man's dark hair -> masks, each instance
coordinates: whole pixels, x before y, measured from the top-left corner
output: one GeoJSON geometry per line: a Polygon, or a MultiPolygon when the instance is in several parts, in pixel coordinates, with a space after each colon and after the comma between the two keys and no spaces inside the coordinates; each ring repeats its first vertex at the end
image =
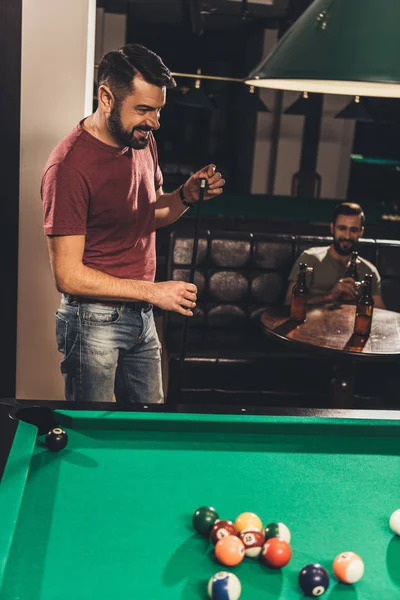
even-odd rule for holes
{"type": "Polygon", "coordinates": [[[134,89],[134,78],[140,76],[148,83],[160,87],[165,87],[169,89],[176,87],[176,83],[170,72],[159,56],[150,50],[143,46],[138,44],[129,44],[117,50],[111,51],[104,55],[99,65],[97,78],[98,86],[103,85],[107,85],[112,92],[118,102],[122,102],[126,96],[133,93],[134,89]]]}
{"type": "Polygon", "coordinates": [[[342,202],[335,207],[332,219],[332,221],[335,225],[338,215],[356,216],[360,216],[361,220],[361,226],[364,227],[365,221],[365,215],[360,205],[355,203],[347,202],[342,202]]]}

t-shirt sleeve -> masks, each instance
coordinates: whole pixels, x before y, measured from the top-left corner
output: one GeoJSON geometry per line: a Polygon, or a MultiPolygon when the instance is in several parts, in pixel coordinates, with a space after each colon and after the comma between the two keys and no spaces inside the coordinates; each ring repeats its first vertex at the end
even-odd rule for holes
{"type": "Polygon", "coordinates": [[[150,148],[152,155],[154,163],[154,184],[156,192],[163,184],[163,177],[161,169],[158,162],[158,155],[157,146],[153,135],[151,135],[150,148]]]}
{"type": "Polygon", "coordinates": [[[44,231],[46,235],[86,235],[87,227],[87,218],[90,194],[88,186],[83,176],[73,168],[62,164],[56,164],[49,167],[42,177],[41,194],[43,203],[44,231]]]}
{"type": "Polygon", "coordinates": [[[377,269],[373,269],[372,272],[372,295],[375,296],[381,296],[381,278],[379,273],[377,269]]]}

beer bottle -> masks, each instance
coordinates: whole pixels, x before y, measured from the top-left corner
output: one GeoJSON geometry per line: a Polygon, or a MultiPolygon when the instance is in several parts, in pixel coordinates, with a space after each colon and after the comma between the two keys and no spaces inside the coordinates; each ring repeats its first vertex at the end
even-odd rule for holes
{"type": "MultiPolygon", "coordinates": [[[[353,278],[355,282],[359,282],[359,276],[357,267],[358,251],[352,251],[351,259],[348,265],[344,275],[345,278],[353,278]]],[[[346,293],[341,294],[341,300],[345,302],[352,302],[353,298],[346,293]]]]}
{"type": "Polygon", "coordinates": [[[293,286],[291,305],[291,311],[290,315],[293,320],[301,322],[305,322],[306,318],[307,306],[307,298],[308,292],[306,282],[307,263],[300,263],[299,268],[299,272],[297,281],[294,287],[293,286]]]}
{"type": "Polygon", "coordinates": [[[357,302],[356,309],[356,313],[354,327],[354,334],[361,336],[367,336],[370,334],[371,328],[374,303],[372,295],[372,274],[366,274],[362,286],[361,293],[357,302]]]}
{"type": "Polygon", "coordinates": [[[345,278],[352,278],[356,281],[359,281],[358,269],[357,268],[358,253],[357,251],[353,251],[352,253],[350,262],[347,267],[346,271],[344,275],[345,278]]]}

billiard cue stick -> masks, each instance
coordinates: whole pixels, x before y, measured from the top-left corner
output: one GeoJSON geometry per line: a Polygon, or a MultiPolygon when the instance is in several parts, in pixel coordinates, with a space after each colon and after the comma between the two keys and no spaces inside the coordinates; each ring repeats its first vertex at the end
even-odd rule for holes
{"type": "MultiPolygon", "coordinates": [[[[201,208],[204,201],[204,197],[206,189],[207,180],[201,177],[200,182],[199,200],[197,203],[197,209],[195,223],[193,247],[189,277],[189,283],[194,283],[195,272],[196,268],[198,246],[199,234],[199,227],[201,208]]],[[[183,381],[184,359],[185,361],[186,346],[187,332],[189,317],[185,317],[183,323],[181,347],[179,375],[178,400],[180,400],[183,381]]]]}

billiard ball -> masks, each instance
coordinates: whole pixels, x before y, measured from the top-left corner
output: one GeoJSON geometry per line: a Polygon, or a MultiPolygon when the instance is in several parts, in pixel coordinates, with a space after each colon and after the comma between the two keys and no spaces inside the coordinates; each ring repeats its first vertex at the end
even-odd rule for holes
{"type": "Polygon", "coordinates": [[[234,566],[240,563],[244,559],[245,553],[245,548],[243,542],[237,536],[229,535],[221,538],[215,545],[215,556],[219,562],[226,566],[234,566]]]}
{"type": "Polygon", "coordinates": [[[280,538],[271,538],[263,545],[260,557],[262,562],[269,567],[277,568],[281,568],[288,564],[292,555],[292,551],[290,545],[284,540],[280,538]]]}
{"type": "Polygon", "coordinates": [[[232,573],[222,571],[215,574],[208,582],[208,596],[213,600],[238,600],[241,594],[241,584],[237,576],[232,573]]]}
{"type": "Polygon", "coordinates": [[[246,512],[239,515],[236,519],[234,524],[239,534],[242,530],[248,529],[259,530],[260,532],[263,528],[262,523],[259,517],[254,513],[250,512],[246,512]]]}
{"type": "Polygon", "coordinates": [[[52,429],[46,434],[45,441],[47,447],[50,451],[57,452],[65,448],[68,441],[68,437],[67,433],[60,428],[57,427],[52,429]]]}
{"type": "Polygon", "coordinates": [[[333,563],[333,571],[338,580],[344,583],[351,584],[358,582],[362,577],[364,573],[364,564],[361,558],[353,552],[343,552],[336,557],[333,563]]]}
{"type": "Polygon", "coordinates": [[[397,509],[397,510],[393,512],[390,518],[389,524],[391,529],[395,534],[400,536],[400,509],[397,509]]]}
{"type": "Polygon", "coordinates": [[[241,594],[241,584],[237,576],[232,573],[222,571],[217,573],[212,577],[210,579],[208,583],[208,595],[213,600],[238,600],[241,594]]]}
{"type": "Polygon", "coordinates": [[[245,530],[239,533],[239,537],[243,543],[245,548],[245,555],[252,558],[257,557],[260,555],[265,540],[263,532],[256,530],[245,530]]]}
{"type": "Polygon", "coordinates": [[[208,536],[216,520],[219,518],[215,508],[209,506],[201,507],[195,511],[193,516],[192,521],[194,527],[201,535],[208,536]]]}
{"type": "Polygon", "coordinates": [[[264,532],[265,536],[265,540],[268,540],[274,537],[278,537],[285,540],[289,545],[291,540],[291,533],[287,526],[280,522],[271,523],[265,527],[264,532]]]}
{"type": "Polygon", "coordinates": [[[328,572],[319,564],[309,564],[302,569],[299,574],[299,585],[305,596],[314,597],[322,596],[326,591],[328,589],[330,580],[328,572]]]}
{"type": "Polygon", "coordinates": [[[218,540],[228,535],[236,535],[237,531],[232,521],[226,520],[217,520],[212,527],[210,535],[211,539],[211,542],[215,545],[218,540]]]}

